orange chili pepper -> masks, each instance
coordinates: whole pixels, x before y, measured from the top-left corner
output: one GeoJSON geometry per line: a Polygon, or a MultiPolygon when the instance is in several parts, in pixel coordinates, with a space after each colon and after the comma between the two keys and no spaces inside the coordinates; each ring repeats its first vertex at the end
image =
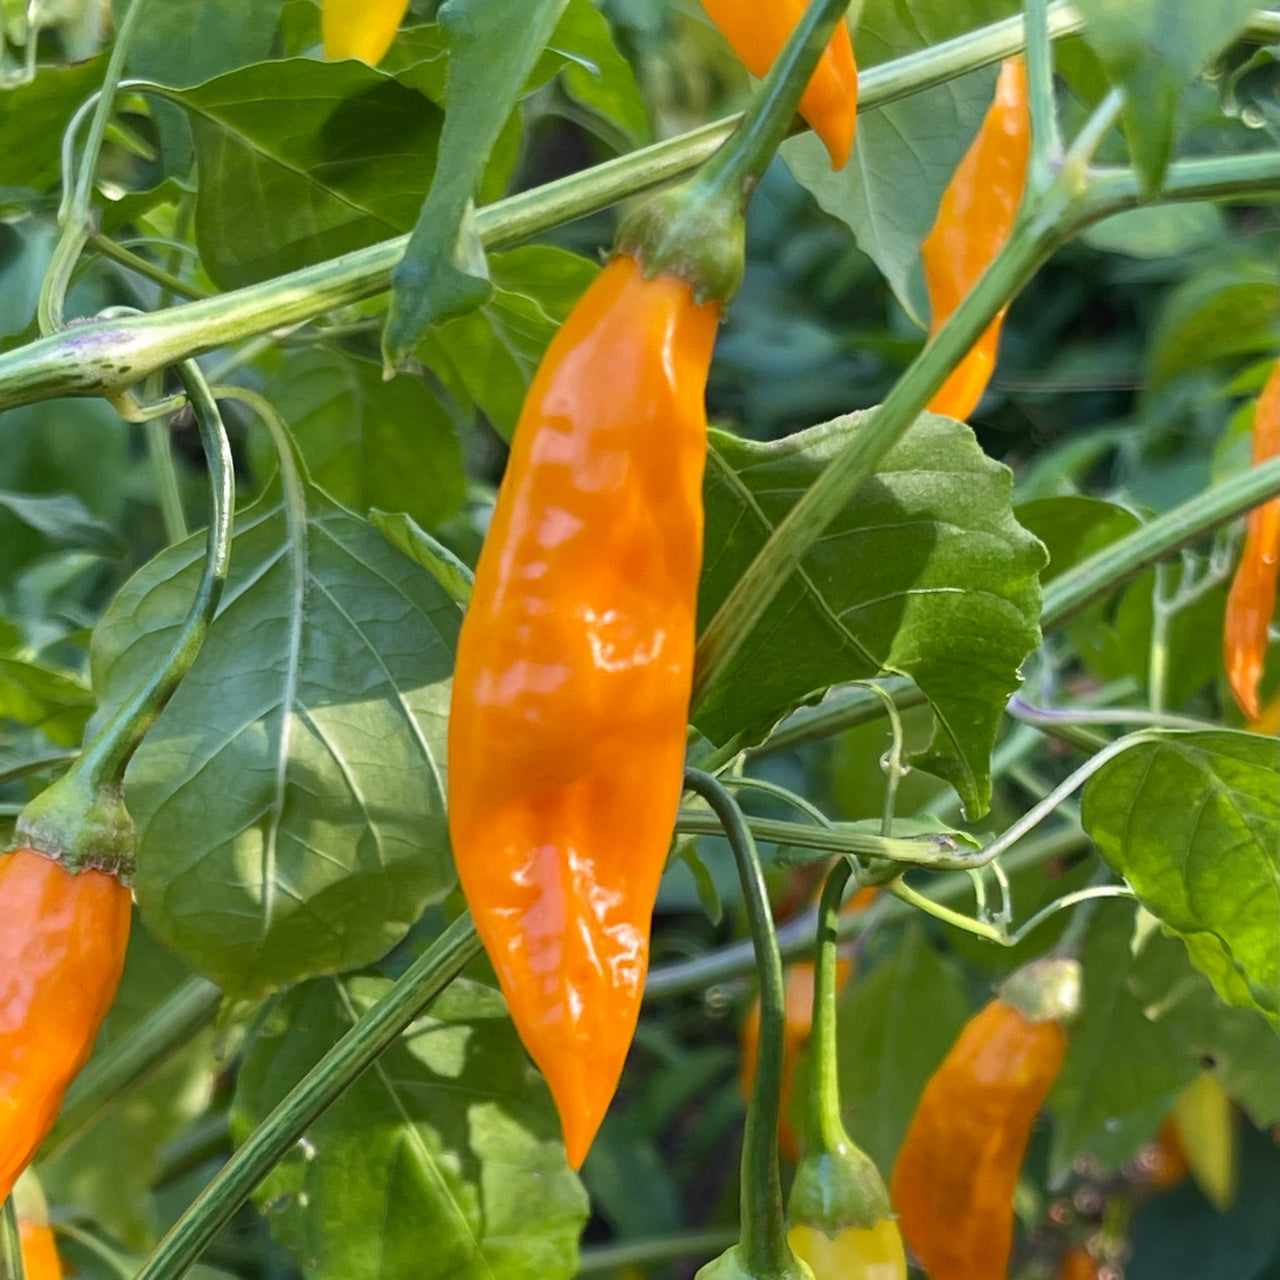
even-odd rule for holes
{"type": "Polygon", "coordinates": [[[1189,1170],[1189,1163],[1175,1117],[1171,1114],[1162,1124],[1146,1157],[1148,1180],[1153,1187],[1160,1190],[1168,1189],[1184,1180],[1189,1170]]]}
{"type": "MultiPolygon", "coordinates": [[[[1256,721],[1261,717],[1257,693],[1265,662],[1269,627],[1274,613],[1277,594],[1277,575],[1280,570],[1280,496],[1254,509],[1249,515],[1243,548],[1228,596],[1224,627],[1224,657],[1227,674],[1235,699],[1247,717],[1256,721]]],[[[1252,458],[1254,466],[1280,454],[1280,364],[1276,364],[1255,406],[1252,436],[1252,458]]]]}
{"type": "Polygon", "coordinates": [[[1060,1021],[1074,1011],[1079,989],[1079,965],[1070,960],[1045,960],[1024,968],[1006,983],[999,997],[972,1018],[924,1089],[895,1164],[890,1193],[903,1235],[931,1280],[996,1280],[1006,1274],[1013,1236],[1013,1195],[1033,1122],[1062,1065],[1067,1042],[1060,1021]]]}
{"type": "Polygon", "coordinates": [[[24,1220],[19,1222],[19,1231],[25,1280],[62,1280],[63,1273],[52,1230],[49,1226],[24,1220]]]}
{"type": "MultiPolygon", "coordinates": [[[[931,307],[931,336],[937,332],[963,301],[1009,237],[1024,192],[1029,152],[1030,121],[1025,64],[1020,56],[1006,59],[1002,65],[994,100],[979,131],[944,192],[935,223],[920,247],[931,307]]],[[[982,336],[930,400],[927,409],[961,420],[967,419],[980,400],[993,371],[1006,307],[1001,309],[982,336]]]]}
{"type": "MultiPolygon", "coordinates": [[[[815,982],[815,967],[812,961],[800,961],[788,966],[785,973],[785,1027],[783,1080],[780,1100],[778,1137],[779,1149],[791,1161],[799,1160],[801,1142],[791,1117],[791,1109],[797,1064],[810,1036],[815,982]]],[[[748,1012],[740,1030],[741,1065],[740,1082],[743,1097],[749,1099],[754,1085],[760,1025],[760,1004],[757,996],[748,1012]]],[[[842,909],[842,914],[854,913],[869,906],[877,891],[874,886],[865,886],[851,896],[842,909]]],[[[837,990],[844,986],[853,972],[853,961],[843,957],[837,961],[837,990]]]]}
{"type": "MultiPolygon", "coordinates": [[[[827,147],[834,169],[843,168],[851,154],[856,126],[858,81],[856,63],[847,25],[842,20],[835,28],[828,45],[800,101],[799,112],[827,147]]],[[[758,78],[766,75],[806,7],[805,0],[702,0],[704,9],[745,67],[758,78]]]]}
{"type": "Polygon", "coordinates": [[[706,425],[704,390],[721,307],[696,303],[688,284],[669,274],[646,280],[634,257],[618,255],[588,289],[548,348],[525,401],[459,640],[449,728],[449,819],[459,878],[522,1040],[546,1077],[559,1108],[570,1163],[580,1166],[616,1087],[638,1016],[647,965],[650,922],[681,795],[702,538],[702,494],[706,425]]]}
{"type": "Polygon", "coordinates": [[[1086,1248],[1074,1246],[1067,1250],[1060,1263],[1057,1280],[1097,1280],[1098,1270],[1096,1261],[1086,1248]]]}
{"type": "Polygon", "coordinates": [[[0,1078],[0,1202],[7,1195],[55,1121],[67,1087],[89,1057],[98,1029],[110,1006],[121,975],[130,926],[131,892],[113,873],[94,869],[73,872],[54,858],[24,846],[0,858],[0,1078]]]}
{"type": "Polygon", "coordinates": [[[386,54],[393,42],[408,7],[408,0],[323,0],[321,19],[325,56],[330,60],[355,58],[375,67],[386,54]]]}

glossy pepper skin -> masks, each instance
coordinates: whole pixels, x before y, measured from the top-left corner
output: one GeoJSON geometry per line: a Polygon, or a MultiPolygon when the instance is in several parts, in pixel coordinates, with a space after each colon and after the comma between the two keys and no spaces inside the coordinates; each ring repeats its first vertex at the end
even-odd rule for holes
{"type": "MultiPolygon", "coordinates": [[[[852,44],[846,23],[840,21],[799,103],[799,112],[825,145],[835,169],[842,169],[851,155],[856,125],[858,79],[852,44]]],[[[726,39],[741,62],[756,78],[765,76],[806,7],[805,0],[702,0],[703,8],[726,39]]]]}
{"type": "Polygon", "coordinates": [[[1007,1271],[1014,1229],[1013,1197],[1032,1124],[1061,1068],[1067,1044],[1063,1028],[1051,1017],[1037,1022],[1004,997],[993,1000],[970,1020],[924,1089],[896,1161],[891,1182],[891,1199],[904,1237],[930,1280],[1002,1280],[1007,1271]]]}
{"type": "Polygon", "coordinates": [[[358,59],[375,67],[389,50],[408,7],[408,0],[322,0],[322,35],[325,55],[329,60],[358,59]]]}
{"type": "Polygon", "coordinates": [[[702,479],[706,445],[705,384],[720,312],[716,304],[697,304],[685,282],[667,274],[645,279],[634,257],[618,255],[586,291],[548,348],[525,400],[459,640],[449,728],[449,820],[460,881],[522,1040],[547,1079],[558,1107],[571,1164],[580,1166],[614,1092],[634,1030],[647,968],[651,915],[681,796],[702,541],[702,479]]]}
{"type": "MultiPolygon", "coordinates": [[[[1024,191],[1029,153],[1030,122],[1025,64],[1020,56],[1004,60],[998,80],[995,99],[970,147],[945,190],[933,228],[921,245],[925,278],[931,306],[931,336],[937,332],[958,307],[1009,237],[1024,191]]],[[[928,410],[965,421],[977,405],[993,372],[1005,309],[1001,310],[975,345],[928,402],[928,410]]]]}
{"type": "MultiPolygon", "coordinates": [[[[1224,662],[1233,693],[1244,714],[1255,722],[1261,718],[1257,689],[1263,673],[1268,640],[1267,633],[1274,613],[1277,594],[1277,575],[1280,570],[1280,498],[1275,498],[1254,509],[1249,515],[1241,557],[1228,594],[1224,627],[1224,662]]],[[[1252,460],[1256,465],[1280,454],[1280,364],[1274,367],[1255,408],[1252,436],[1252,460]]]]}
{"type": "Polygon", "coordinates": [[[71,871],[55,859],[25,847],[0,857],[0,1202],[5,1198],[55,1121],[65,1091],[88,1058],[98,1030],[112,1002],[121,975],[130,926],[131,891],[114,875],[100,870],[71,871]]]}

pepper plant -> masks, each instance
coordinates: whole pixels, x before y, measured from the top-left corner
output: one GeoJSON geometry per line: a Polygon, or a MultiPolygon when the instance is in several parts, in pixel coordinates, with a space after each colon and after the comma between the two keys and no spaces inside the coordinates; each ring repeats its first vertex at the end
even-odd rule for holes
{"type": "Polygon", "coordinates": [[[1170,6],[1106,0],[879,0],[697,5],[696,0],[74,0],[0,4],[0,824],[0,1275],[327,1280],[608,1276],[963,1278],[977,1265],[1016,1276],[1259,1280],[1279,1263],[1280,761],[1274,623],[1280,511],[1277,230],[1280,11],[1237,0],[1170,6]]]}

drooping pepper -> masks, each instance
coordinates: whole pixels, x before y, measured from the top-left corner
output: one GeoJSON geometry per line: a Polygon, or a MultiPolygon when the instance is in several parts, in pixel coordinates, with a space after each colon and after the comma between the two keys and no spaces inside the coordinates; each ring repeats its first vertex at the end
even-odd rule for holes
{"type": "MultiPolygon", "coordinates": [[[[825,145],[835,169],[842,169],[851,155],[856,126],[858,79],[852,43],[846,23],[839,22],[799,102],[799,112],[825,145]]],[[[755,77],[765,76],[806,7],[805,0],[702,0],[704,9],[731,46],[740,61],[755,77]]]]}
{"type": "Polygon", "coordinates": [[[354,58],[373,66],[379,63],[390,47],[407,10],[409,0],[323,0],[321,20],[325,57],[331,60],[354,58]]]}
{"type": "Polygon", "coordinates": [[[136,748],[194,660],[218,604],[227,575],[233,504],[233,473],[230,451],[217,407],[199,369],[188,360],[179,369],[197,416],[209,468],[211,515],[204,566],[194,603],[167,657],[87,745],[67,773],[25,807],[16,822],[17,849],[0,857],[0,1198],[2,1202],[54,1123],[65,1091],[87,1059],[119,982],[129,933],[136,832],[123,800],[122,778],[136,748]]]}
{"type": "Polygon", "coordinates": [[[569,1161],[580,1166],[614,1093],[636,1024],[647,966],[650,920],[681,791],[702,538],[701,483],[705,457],[705,384],[720,312],[742,277],[743,209],[794,114],[795,105],[844,7],[842,0],[817,0],[797,27],[738,130],[688,185],[662,193],[635,212],[621,230],[618,255],[583,295],[544,355],[524,403],[459,640],[449,723],[449,824],[459,879],[522,1040],[548,1080],[561,1117],[569,1161]]]}
{"type": "MultiPolygon", "coordinates": [[[[1025,63],[1019,55],[1003,61],[994,100],[978,132],[945,190],[933,227],[920,247],[931,308],[931,336],[936,333],[964,299],[1009,237],[1024,192],[1029,153],[1030,121],[1025,63]]],[[[979,402],[994,369],[1005,308],[1001,309],[984,334],[929,401],[927,409],[964,421],[979,402]]]]}
{"type": "Polygon", "coordinates": [[[796,1172],[788,1203],[789,1243],[796,1256],[809,1264],[817,1280],[907,1280],[906,1260],[901,1234],[891,1212],[888,1194],[875,1163],[852,1141],[842,1121],[839,1096],[836,998],[838,985],[837,932],[840,904],[852,867],[847,859],[841,859],[828,875],[819,910],[817,964],[812,1007],[814,1042],[810,1056],[810,1083],[805,1111],[804,1153],[796,1172]]]}
{"type": "Polygon", "coordinates": [[[923,1091],[896,1160],[890,1192],[904,1236],[930,1280],[993,1280],[1006,1274],[1013,1236],[1013,1195],[1033,1122],[1061,1067],[1067,1045],[1062,1023],[1074,1014],[1079,998],[1080,968],[1072,959],[1045,959],[1021,969],[1003,985],[1000,995],[970,1020],[923,1091]]]}
{"type": "MultiPolygon", "coordinates": [[[[800,1140],[791,1117],[796,1068],[808,1040],[813,1024],[815,969],[814,962],[801,960],[788,965],[785,971],[785,1018],[783,1078],[778,1137],[780,1151],[791,1161],[799,1160],[800,1140]]],[[[753,1089],[760,1024],[760,1004],[758,996],[750,1007],[740,1030],[741,1067],[740,1086],[744,1098],[749,1098],[753,1089]]],[[[844,908],[845,913],[866,909],[877,890],[868,885],[854,894],[844,908]]],[[[839,956],[836,969],[837,991],[845,985],[853,971],[852,960],[839,956]]]]}
{"type": "MultiPolygon", "coordinates": [[[[1228,595],[1224,626],[1224,660],[1233,695],[1247,717],[1256,722],[1261,717],[1257,692],[1264,668],[1270,623],[1274,614],[1277,594],[1277,576],[1280,571],[1280,498],[1274,498],[1249,513],[1243,549],[1228,595]]],[[[1276,364],[1255,406],[1252,436],[1252,460],[1256,465],[1280,454],[1280,364],[1276,364]]]]}

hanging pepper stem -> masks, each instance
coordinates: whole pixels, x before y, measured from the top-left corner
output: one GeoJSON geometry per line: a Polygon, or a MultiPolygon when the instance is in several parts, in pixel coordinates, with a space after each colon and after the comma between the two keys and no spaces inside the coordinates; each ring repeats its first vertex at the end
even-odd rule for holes
{"type": "Polygon", "coordinates": [[[137,835],[123,803],[123,776],[138,746],[194,662],[220,602],[228,571],[234,503],[234,473],[229,444],[217,404],[197,364],[187,359],[177,368],[195,414],[206,458],[210,485],[210,516],[203,567],[192,606],[168,654],[136,692],[108,720],[64,776],[28,804],[16,823],[17,841],[61,859],[73,870],[96,868],[110,871],[127,880],[132,873],[137,835]]]}
{"type": "Polygon", "coordinates": [[[846,1140],[839,1099],[836,1003],[838,934],[841,903],[853,868],[850,860],[842,856],[831,869],[824,884],[819,906],[810,1060],[813,1082],[806,1117],[806,1149],[810,1151],[833,1150],[846,1140]]]}
{"type": "Polygon", "coordinates": [[[783,1069],[784,984],[781,960],[760,862],[754,840],[735,799],[716,778],[699,770],[685,769],[685,787],[703,797],[719,819],[735,857],[747,908],[760,982],[761,1025],[754,1087],[748,1109],[742,1158],[740,1252],[749,1275],[776,1275],[795,1265],[787,1239],[782,1196],[777,1137],[783,1069]]]}

